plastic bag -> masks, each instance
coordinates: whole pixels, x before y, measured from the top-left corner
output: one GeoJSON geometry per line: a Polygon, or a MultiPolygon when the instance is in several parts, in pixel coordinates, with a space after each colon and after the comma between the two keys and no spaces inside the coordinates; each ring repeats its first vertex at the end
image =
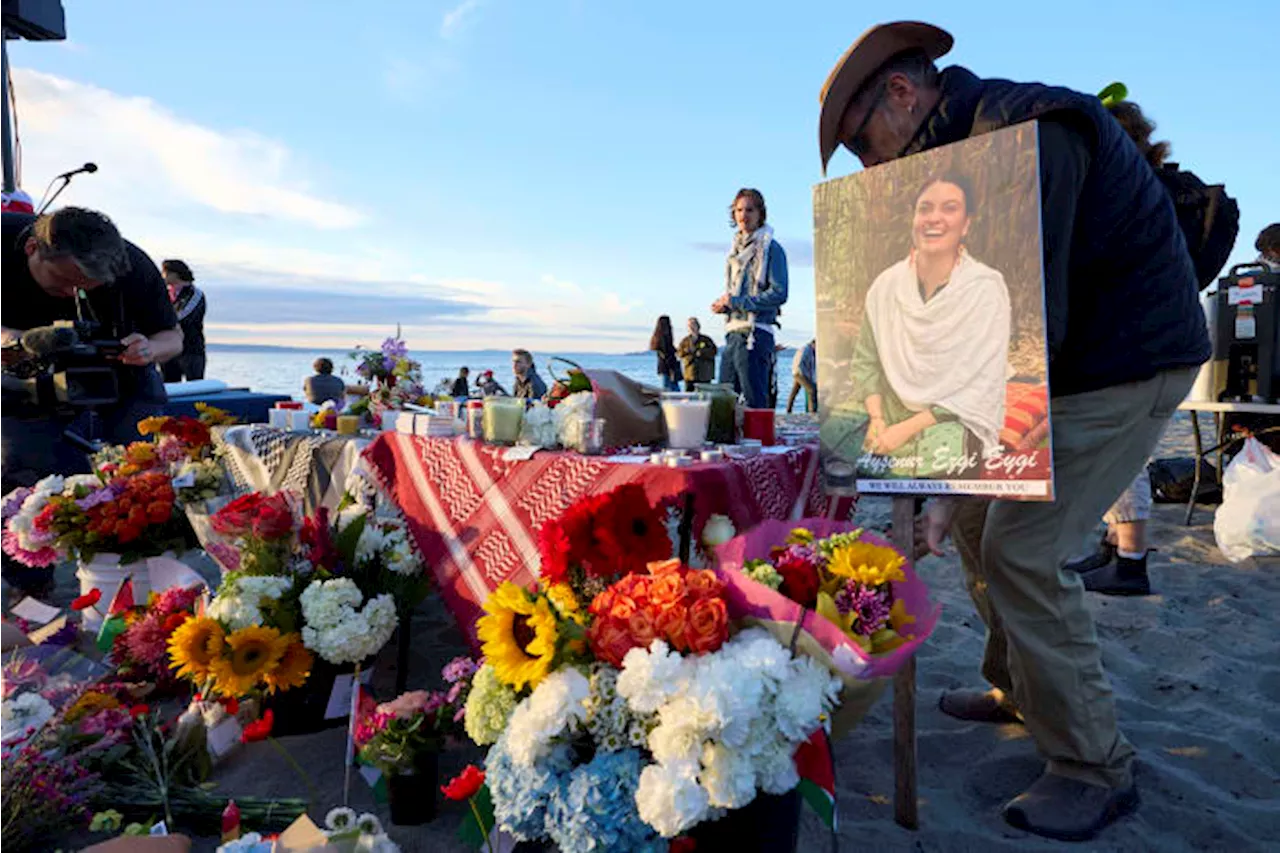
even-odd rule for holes
{"type": "Polygon", "coordinates": [[[1224,499],[1215,516],[1214,531],[1218,547],[1231,562],[1240,562],[1252,556],[1280,554],[1280,457],[1251,436],[1245,442],[1243,448],[1227,467],[1224,476],[1224,499]]]}

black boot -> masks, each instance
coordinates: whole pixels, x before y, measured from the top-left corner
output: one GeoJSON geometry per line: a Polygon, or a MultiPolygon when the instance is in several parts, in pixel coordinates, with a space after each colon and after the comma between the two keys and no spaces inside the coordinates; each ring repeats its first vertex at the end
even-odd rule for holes
{"type": "Polygon", "coordinates": [[[1147,571],[1147,552],[1140,558],[1129,558],[1117,554],[1114,564],[1109,564],[1081,575],[1084,585],[1087,590],[1107,595],[1124,596],[1144,596],[1152,594],[1147,571]]]}
{"type": "Polygon", "coordinates": [[[1100,542],[1098,551],[1091,555],[1075,562],[1067,564],[1064,568],[1068,571],[1075,572],[1082,575],[1105,567],[1112,563],[1116,556],[1116,546],[1111,543],[1104,537],[1100,542]]]}

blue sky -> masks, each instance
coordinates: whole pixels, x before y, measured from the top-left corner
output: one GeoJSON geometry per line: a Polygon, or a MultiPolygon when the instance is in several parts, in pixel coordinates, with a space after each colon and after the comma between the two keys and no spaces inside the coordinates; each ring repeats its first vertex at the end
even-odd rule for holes
{"type": "MultiPolygon", "coordinates": [[[[341,345],[374,343],[399,322],[416,350],[526,346],[542,350],[643,350],[656,315],[702,316],[722,286],[728,203],[740,185],[763,190],[778,238],[791,255],[792,296],[780,340],[800,344],[813,333],[811,187],[821,179],[816,146],[817,92],[836,57],[887,12],[852,3],[589,2],[585,0],[479,0],[362,4],[332,0],[196,3],[66,0],[68,43],[10,43],[24,156],[23,187],[37,198],[52,175],[92,159],[102,171],[78,179],[62,200],[104,209],[154,257],[186,257],[210,296],[209,337],[216,341],[341,345]]],[[[1252,259],[1256,232],[1280,216],[1280,115],[1274,105],[1274,38],[1280,27],[1276,4],[1259,2],[917,4],[900,13],[949,28],[958,45],[942,62],[964,64],[980,75],[1049,82],[1092,92],[1121,79],[1173,143],[1175,159],[1210,182],[1223,182],[1240,203],[1243,221],[1234,260],[1252,259]]],[[[833,177],[858,168],[843,152],[832,162],[833,177]]]]}

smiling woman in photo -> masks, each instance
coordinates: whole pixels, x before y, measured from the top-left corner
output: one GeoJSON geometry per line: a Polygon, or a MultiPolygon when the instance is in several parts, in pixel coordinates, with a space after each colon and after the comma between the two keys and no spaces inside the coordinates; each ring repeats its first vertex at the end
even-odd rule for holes
{"type": "Polygon", "coordinates": [[[879,274],[867,293],[865,316],[851,363],[855,395],[869,417],[864,449],[875,454],[893,454],[937,424],[957,422],[964,428],[965,452],[996,453],[1004,414],[1011,318],[1010,300],[1003,274],[971,257],[964,246],[975,212],[975,198],[968,180],[957,174],[930,177],[915,195],[912,220],[912,248],[908,256],[879,274]]]}

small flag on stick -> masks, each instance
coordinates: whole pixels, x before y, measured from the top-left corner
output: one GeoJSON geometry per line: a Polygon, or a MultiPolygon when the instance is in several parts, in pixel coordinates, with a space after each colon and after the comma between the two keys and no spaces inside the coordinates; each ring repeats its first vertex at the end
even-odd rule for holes
{"type": "Polygon", "coordinates": [[[120,585],[111,601],[97,637],[96,644],[99,650],[105,653],[110,651],[117,636],[124,632],[126,628],[125,614],[134,607],[134,600],[132,582],[132,576],[128,575],[120,585]]]}

